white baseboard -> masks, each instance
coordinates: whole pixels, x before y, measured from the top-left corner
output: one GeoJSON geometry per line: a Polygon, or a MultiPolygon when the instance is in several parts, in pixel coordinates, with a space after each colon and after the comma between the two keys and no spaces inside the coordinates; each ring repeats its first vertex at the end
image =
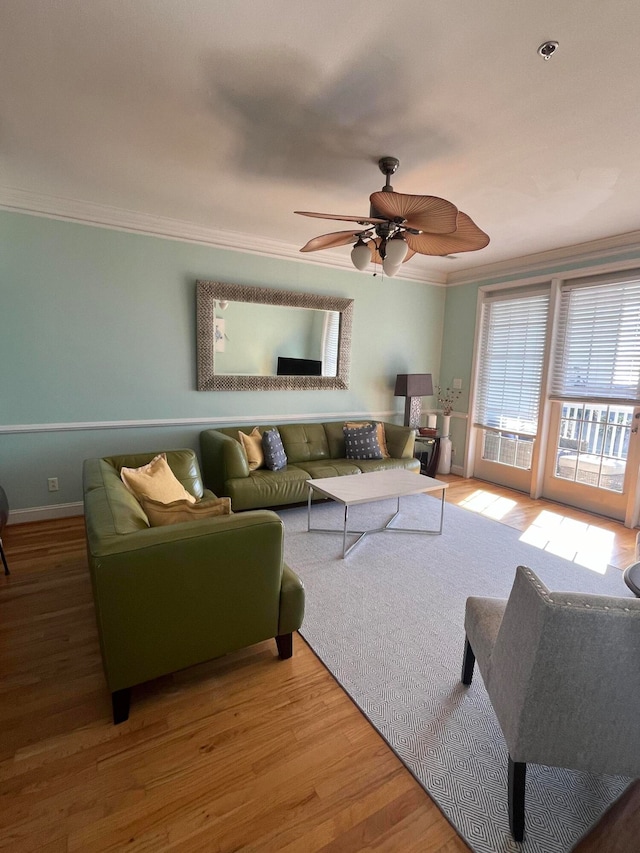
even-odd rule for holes
{"type": "MultiPolygon", "coordinates": [[[[223,419],[184,418],[179,420],[161,421],[109,421],[97,423],[41,424],[16,425],[0,427],[0,432],[56,432],[70,430],[105,429],[130,429],[134,427],[182,426],[205,425],[213,428],[231,423],[234,425],[243,423],[252,424],[264,422],[266,418],[259,418],[242,416],[223,419]]],[[[84,506],[81,500],[71,503],[28,507],[10,510],[8,524],[24,524],[30,521],[46,521],[56,518],[69,518],[76,515],[83,515],[84,506]]],[[[359,420],[363,418],[375,418],[379,421],[398,417],[398,412],[373,412],[325,413],[321,417],[315,416],[317,420],[330,420],[342,418],[346,420],[359,420]]],[[[270,423],[284,423],[313,420],[314,415],[279,415],[271,418],[270,423]]],[[[452,465],[451,474],[463,474],[462,466],[452,465]]],[[[461,418],[467,416],[460,413],[461,418]]]]}
{"type": "Polygon", "coordinates": [[[75,502],[11,510],[9,516],[8,525],[39,521],[83,515],[83,501],[75,502]]]}
{"type": "MultiPolygon", "coordinates": [[[[8,525],[18,524],[30,522],[42,521],[83,515],[83,501],[67,503],[11,510],[8,521],[8,525]]],[[[451,466],[451,473],[464,477],[462,466],[451,466]]]]}

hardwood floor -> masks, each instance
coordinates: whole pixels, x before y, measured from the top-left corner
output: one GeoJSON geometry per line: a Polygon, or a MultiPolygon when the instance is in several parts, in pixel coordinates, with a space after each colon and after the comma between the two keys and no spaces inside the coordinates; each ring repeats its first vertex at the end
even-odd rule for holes
{"type": "MultiPolygon", "coordinates": [[[[370,851],[419,851],[423,853],[461,853],[468,849],[422,789],[297,635],[292,660],[278,661],[275,643],[265,643],[134,689],[131,720],[115,728],[110,721],[110,701],[102,674],[81,518],[11,526],[3,536],[12,576],[0,579],[0,792],[0,849],[16,853],[74,851],[260,851],[293,853],[370,851]]],[[[588,531],[602,531],[614,565],[623,567],[634,558],[635,534],[618,524],[543,501],[535,502],[509,490],[451,476],[448,500],[483,512],[521,530],[534,529],[540,538],[541,518],[555,530],[564,522],[577,537],[576,552],[588,531]]],[[[581,853],[629,853],[638,849],[640,830],[640,783],[636,783],[577,849],[581,853]]]]}

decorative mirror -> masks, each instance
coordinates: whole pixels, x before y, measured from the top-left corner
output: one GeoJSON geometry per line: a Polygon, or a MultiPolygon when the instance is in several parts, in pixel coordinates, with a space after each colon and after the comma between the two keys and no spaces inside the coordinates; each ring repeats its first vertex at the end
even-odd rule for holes
{"type": "Polygon", "coordinates": [[[206,281],[197,281],[197,386],[199,391],[282,390],[340,390],[349,388],[351,335],[353,300],[344,298],[206,281]]]}

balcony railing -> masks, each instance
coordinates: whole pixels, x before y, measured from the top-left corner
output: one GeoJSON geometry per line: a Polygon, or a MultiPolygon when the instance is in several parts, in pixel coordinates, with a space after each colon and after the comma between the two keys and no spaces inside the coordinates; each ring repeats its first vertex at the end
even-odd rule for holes
{"type": "Polygon", "coordinates": [[[633,408],[626,406],[567,402],[563,404],[556,456],[556,477],[621,493],[623,489],[625,472],[633,415],[633,408]]]}
{"type": "MultiPolygon", "coordinates": [[[[556,453],[555,477],[618,492],[622,491],[634,409],[627,406],[591,404],[568,402],[563,403],[556,453]]],[[[534,437],[528,437],[509,432],[509,426],[504,429],[494,431],[484,430],[482,459],[526,470],[531,468],[534,437]]]]}

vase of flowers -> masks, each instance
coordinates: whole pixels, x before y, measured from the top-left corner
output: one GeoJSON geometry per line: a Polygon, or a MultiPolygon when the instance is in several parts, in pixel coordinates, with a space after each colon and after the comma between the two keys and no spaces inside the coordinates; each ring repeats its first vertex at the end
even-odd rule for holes
{"type": "Polygon", "coordinates": [[[437,388],[437,399],[443,413],[442,432],[440,440],[440,452],[437,473],[445,474],[449,474],[451,469],[452,446],[450,436],[450,419],[454,403],[459,397],[462,391],[447,387],[443,389],[440,385],[437,388]]]}
{"type": "Polygon", "coordinates": [[[453,410],[453,405],[460,396],[462,391],[460,390],[447,387],[443,389],[441,386],[437,386],[437,399],[438,403],[442,409],[443,416],[449,418],[453,410]]]}

